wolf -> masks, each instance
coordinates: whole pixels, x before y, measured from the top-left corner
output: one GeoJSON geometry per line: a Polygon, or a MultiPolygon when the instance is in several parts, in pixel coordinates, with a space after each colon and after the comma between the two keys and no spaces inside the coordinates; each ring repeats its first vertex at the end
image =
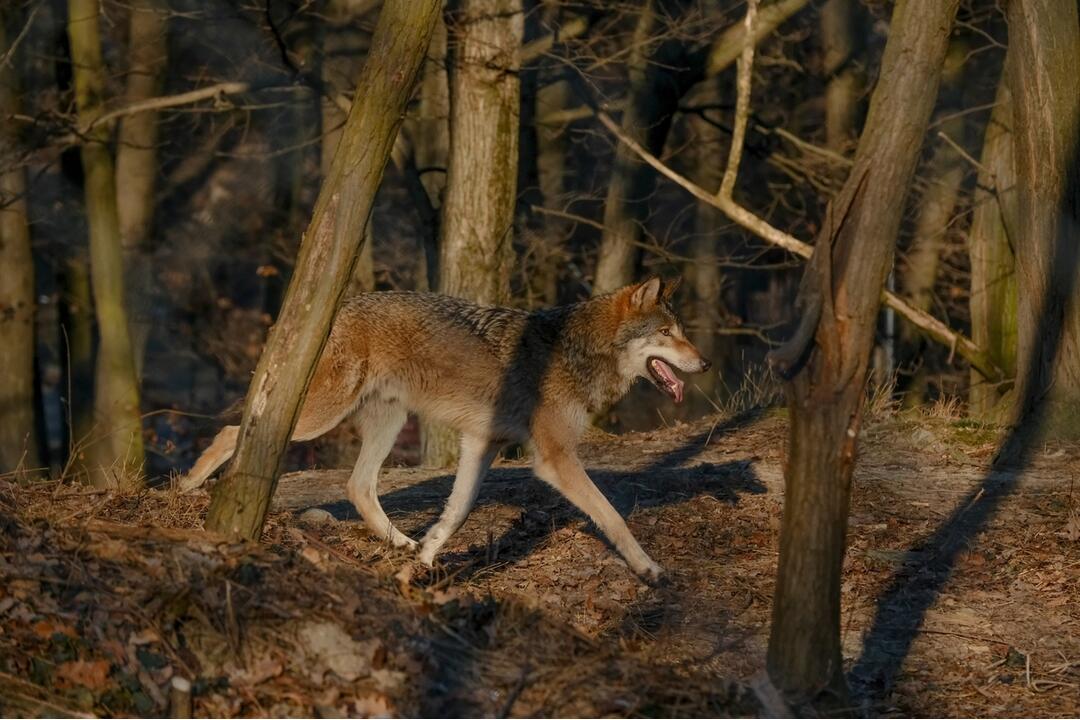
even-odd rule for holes
{"type": "MultiPolygon", "coordinates": [[[[375,292],[356,296],[342,305],[312,378],[292,439],[310,440],[324,434],[350,414],[357,413],[363,445],[347,485],[347,494],[369,529],[397,546],[418,549],[420,561],[430,566],[445,543],[464,522],[476,500],[481,481],[500,448],[511,442],[532,448],[534,474],[559,491],[593,521],[637,575],[650,582],[659,579],[662,569],[645,553],[615,509],[593,483],[577,455],[577,446],[593,415],[622,397],[638,378],[645,378],[678,403],[683,399],[684,384],[674,370],[693,373],[707,372],[712,364],[689,341],[670,300],[678,284],[654,277],[613,292],[570,305],[533,311],[479,305],[449,296],[411,292],[375,292]],[[378,473],[410,411],[452,427],[461,433],[459,463],[451,494],[439,519],[417,543],[394,527],[378,501],[378,473]]],[[[182,491],[199,487],[233,454],[239,427],[233,424],[222,429],[180,483],[182,491]]]]}

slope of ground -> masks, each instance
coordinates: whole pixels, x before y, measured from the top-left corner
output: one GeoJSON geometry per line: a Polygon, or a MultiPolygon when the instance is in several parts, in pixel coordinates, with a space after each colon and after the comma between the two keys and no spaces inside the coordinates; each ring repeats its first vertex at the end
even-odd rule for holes
{"type": "MultiPolygon", "coordinates": [[[[492,470],[475,511],[430,572],[370,536],[343,497],[348,471],[308,471],[283,477],[262,545],[230,544],[197,531],[208,497],[179,497],[162,490],[124,497],[10,483],[0,490],[0,579],[0,710],[153,714],[166,710],[171,675],[194,678],[197,714],[250,715],[261,713],[499,715],[740,715],[758,711],[746,685],[763,666],[778,545],[786,422],[783,412],[768,411],[619,436],[595,435],[581,448],[587,467],[651,556],[668,570],[669,583],[656,589],[642,585],[566,501],[534,479],[522,462],[502,462],[492,470]],[[326,646],[347,648],[343,660],[326,646]]],[[[1005,474],[988,470],[995,434],[960,420],[882,415],[868,420],[855,479],[843,596],[845,654],[862,711],[890,715],[1077,715],[1080,709],[1080,504],[1072,484],[1080,465],[1075,448],[1040,448],[1026,468],[1005,474]]],[[[436,517],[453,479],[443,472],[388,467],[380,485],[384,506],[399,528],[417,538],[436,517]]]]}

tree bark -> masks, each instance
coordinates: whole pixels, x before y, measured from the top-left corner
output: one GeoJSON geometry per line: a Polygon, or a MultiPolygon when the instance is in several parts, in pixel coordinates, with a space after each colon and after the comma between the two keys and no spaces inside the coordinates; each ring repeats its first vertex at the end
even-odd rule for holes
{"type": "Polygon", "coordinates": [[[780,542],[780,554],[767,659],[768,675],[789,701],[797,704],[821,702],[840,709],[848,704],[840,647],[840,581],[845,546],[850,487],[870,353],[883,284],[893,258],[893,248],[910,182],[935,99],[948,39],[959,0],[899,0],[895,5],[879,81],[873,95],[850,177],[830,206],[799,293],[805,316],[784,356],[800,358],[787,389],[791,420],[785,476],[785,503],[780,542]]]}
{"type": "Polygon", "coordinates": [[[98,487],[136,487],[142,484],[143,448],[139,395],[127,312],[124,300],[124,272],[113,160],[108,145],[110,132],[107,123],[93,123],[103,114],[106,72],[101,53],[98,0],[69,0],[68,29],[79,124],[85,129],[86,140],[81,148],[86,210],[89,226],[91,282],[100,339],[95,370],[94,437],[87,450],[91,482],[98,487]]]}
{"type": "MultiPolygon", "coordinates": [[[[34,367],[35,349],[34,316],[35,309],[33,261],[27,211],[25,170],[20,164],[5,171],[0,170],[0,475],[21,468],[29,470],[40,467],[36,431],[34,396],[34,367]]],[[[19,113],[17,82],[10,63],[0,65],[0,119],[19,113]]],[[[3,119],[0,123],[0,147],[14,148],[17,140],[13,132],[13,123],[3,119]]],[[[10,13],[0,11],[0,47],[8,47],[5,32],[10,13]]]]}
{"type": "Polygon", "coordinates": [[[1013,102],[1013,146],[1016,174],[1017,232],[1014,238],[1018,285],[1018,358],[1015,413],[1018,446],[1004,449],[1005,458],[1045,438],[1080,438],[1080,305],[1077,301],[1077,276],[1080,257],[1080,24],[1076,0],[1029,0],[1009,3],[1009,77],[1013,102]]]}
{"type": "MultiPolygon", "coordinates": [[[[440,226],[439,292],[466,299],[482,304],[499,304],[509,300],[509,284],[513,253],[513,228],[517,182],[520,90],[518,53],[522,44],[524,21],[520,0],[457,0],[449,4],[447,14],[450,102],[450,140],[447,182],[440,226]]],[[[452,463],[457,447],[455,436],[444,429],[426,425],[422,451],[424,465],[441,466],[452,463]]]]}
{"type": "Polygon", "coordinates": [[[357,259],[374,199],[421,66],[439,11],[439,0],[419,0],[407,3],[385,3],[380,13],[372,44],[357,86],[356,95],[328,176],[324,179],[310,225],[304,237],[280,315],[268,339],[248,392],[233,463],[213,493],[205,527],[210,530],[253,539],[259,536],[275,488],[285,450],[294,429],[306,390],[357,259]]]}
{"type": "MultiPolygon", "coordinates": [[[[124,117],[120,123],[116,161],[116,189],[120,234],[123,252],[126,307],[128,311],[134,365],[137,377],[141,378],[146,344],[152,324],[149,296],[153,285],[149,243],[154,211],[157,173],[158,112],[148,111],[124,117]]],[[[166,9],[160,0],[151,0],[130,7],[128,64],[125,103],[129,105],[159,96],[166,64],[166,9]]]]}
{"type": "MultiPolygon", "coordinates": [[[[1017,227],[1014,215],[1016,194],[1012,144],[1013,107],[1006,74],[1004,70],[997,90],[994,107],[985,131],[968,244],[971,269],[970,309],[973,341],[985,350],[1010,379],[1015,377],[1017,344],[1017,302],[1016,260],[1010,240],[1009,229],[1017,227]]],[[[972,415],[987,420],[1002,420],[1006,416],[999,412],[999,402],[1004,395],[1002,384],[990,383],[973,368],[970,379],[969,410],[972,415]]]]}

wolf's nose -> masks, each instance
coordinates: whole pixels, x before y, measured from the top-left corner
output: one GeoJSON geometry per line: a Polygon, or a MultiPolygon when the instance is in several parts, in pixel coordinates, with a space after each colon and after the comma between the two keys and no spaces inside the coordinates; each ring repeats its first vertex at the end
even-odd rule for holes
{"type": "Polygon", "coordinates": [[[709,370],[712,366],[712,362],[706,358],[701,358],[701,372],[705,372],[709,370]]]}

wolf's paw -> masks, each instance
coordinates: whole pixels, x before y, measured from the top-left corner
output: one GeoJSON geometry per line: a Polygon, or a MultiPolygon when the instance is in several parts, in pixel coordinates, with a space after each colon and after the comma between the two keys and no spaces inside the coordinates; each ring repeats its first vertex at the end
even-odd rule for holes
{"type": "Polygon", "coordinates": [[[432,568],[434,565],[434,560],[437,553],[437,548],[428,543],[421,544],[418,550],[417,559],[421,564],[428,568],[432,568]]]}
{"type": "Polygon", "coordinates": [[[190,492],[204,485],[206,479],[190,476],[192,475],[186,475],[179,477],[176,481],[176,485],[179,492],[184,493],[190,492]]]}
{"type": "Polygon", "coordinates": [[[396,533],[391,540],[392,544],[396,548],[415,551],[420,545],[414,540],[400,533],[396,533]]]}
{"type": "Polygon", "coordinates": [[[667,577],[662,567],[650,560],[649,564],[635,572],[643,581],[652,586],[659,586],[666,583],[667,577]]]}

